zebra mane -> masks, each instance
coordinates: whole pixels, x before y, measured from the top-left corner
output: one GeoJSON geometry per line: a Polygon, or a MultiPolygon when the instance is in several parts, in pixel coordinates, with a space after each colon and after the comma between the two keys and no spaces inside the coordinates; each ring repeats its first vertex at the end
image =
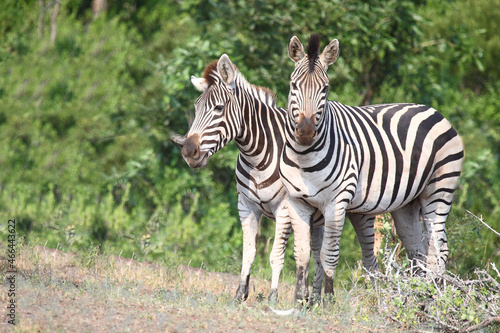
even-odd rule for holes
{"type": "Polygon", "coordinates": [[[310,72],[314,71],[314,66],[315,62],[319,55],[320,39],[321,39],[319,34],[312,34],[309,39],[307,47],[307,52],[309,64],[309,68],[310,72]]]}
{"type": "MultiPolygon", "coordinates": [[[[236,78],[241,86],[246,90],[250,90],[254,93],[252,95],[262,102],[268,105],[275,107],[276,105],[276,95],[269,88],[254,85],[248,82],[243,75],[235,65],[237,74],[236,78]]],[[[207,82],[209,87],[217,83],[218,80],[222,80],[219,75],[217,69],[218,60],[215,60],[206,67],[204,71],[203,77],[207,82]]]]}
{"type": "Polygon", "coordinates": [[[217,72],[217,66],[218,60],[215,60],[207,66],[206,67],[203,74],[203,78],[207,81],[209,87],[216,83],[216,76],[218,76],[217,72]]]}
{"type": "Polygon", "coordinates": [[[276,107],[276,95],[268,88],[260,86],[254,85],[248,82],[241,72],[237,71],[237,80],[240,86],[247,91],[252,92],[252,95],[260,101],[269,106],[276,107]]]}

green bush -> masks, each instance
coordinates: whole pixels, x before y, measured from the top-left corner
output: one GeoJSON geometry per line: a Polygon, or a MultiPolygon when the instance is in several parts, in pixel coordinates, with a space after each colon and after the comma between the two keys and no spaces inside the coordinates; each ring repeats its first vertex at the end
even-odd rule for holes
{"type": "MultiPolygon", "coordinates": [[[[400,102],[427,103],[445,115],[461,134],[466,146],[466,157],[462,179],[447,226],[451,252],[450,265],[458,273],[466,273],[495,259],[500,240],[465,210],[481,215],[495,230],[500,230],[499,190],[500,130],[497,59],[498,43],[493,27],[500,20],[497,1],[351,1],[327,1],[292,3],[279,0],[268,2],[184,0],[180,1],[108,1],[108,10],[95,18],[90,9],[91,1],[61,0],[55,43],[50,42],[53,1],[6,0],[0,6],[0,89],[0,212],[18,221],[18,233],[35,243],[77,252],[98,246],[106,251],[147,260],[169,260],[174,257],[196,266],[236,273],[240,267],[242,240],[238,218],[236,185],[234,175],[237,150],[233,143],[213,156],[205,170],[191,170],[183,161],[178,148],[168,140],[172,132],[186,134],[198,94],[189,81],[190,75],[202,76],[204,67],[223,53],[228,54],[249,82],[268,87],[277,93],[278,105],[286,107],[289,79],[294,64],[287,57],[286,46],[291,36],[296,34],[305,44],[310,33],[319,32],[323,43],[339,37],[342,54],[329,72],[332,83],[330,98],[349,104],[400,102]]],[[[347,278],[362,256],[352,228],[347,222],[341,241],[341,257],[338,274],[340,280],[347,278]]],[[[264,218],[261,222],[255,272],[270,277],[268,258],[275,224],[264,218]]],[[[293,277],[295,265],[290,245],[286,251],[285,271],[288,277],[293,277]]]]}

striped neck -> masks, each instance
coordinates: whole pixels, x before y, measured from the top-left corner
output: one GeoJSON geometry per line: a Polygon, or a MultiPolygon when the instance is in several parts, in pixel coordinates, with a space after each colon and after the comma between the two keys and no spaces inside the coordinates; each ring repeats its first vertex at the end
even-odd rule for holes
{"type": "Polygon", "coordinates": [[[276,105],[276,100],[274,94],[266,88],[253,85],[247,82],[245,78],[238,72],[234,82],[235,96],[239,106],[240,113],[238,117],[241,121],[240,131],[235,139],[237,145],[246,163],[254,166],[258,169],[269,163],[268,159],[279,159],[279,155],[284,143],[284,136],[283,134],[285,118],[284,112],[280,112],[276,105]]]}

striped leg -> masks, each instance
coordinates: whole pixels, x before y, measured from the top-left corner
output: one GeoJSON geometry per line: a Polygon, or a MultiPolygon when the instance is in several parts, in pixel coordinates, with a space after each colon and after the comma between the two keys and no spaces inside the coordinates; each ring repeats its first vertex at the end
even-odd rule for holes
{"type": "Polygon", "coordinates": [[[374,252],[374,243],[375,239],[374,226],[375,215],[368,215],[356,214],[348,213],[347,216],[351,222],[354,228],[359,242],[361,247],[362,253],[362,259],[363,265],[367,271],[371,272],[377,270],[377,263],[376,258],[374,252]]]}
{"type": "MultiPolygon", "coordinates": [[[[418,267],[418,263],[425,263],[425,259],[427,252],[424,242],[424,236],[422,232],[422,228],[420,222],[420,204],[416,201],[413,202],[391,213],[396,227],[396,231],[406,250],[408,258],[412,263],[413,267],[418,267]]],[[[416,273],[419,270],[415,270],[416,273]]]]}
{"type": "Polygon", "coordinates": [[[330,297],[334,295],[333,283],[334,275],[339,259],[339,242],[346,214],[345,207],[345,203],[341,202],[331,205],[323,212],[325,219],[325,224],[324,237],[321,252],[321,261],[325,274],[325,297],[330,297]]]}
{"type": "Polygon", "coordinates": [[[445,223],[451,207],[451,202],[453,197],[453,193],[445,192],[441,189],[436,191],[428,198],[422,201],[423,218],[424,226],[426,230],[426,237],[428,249],[427,268],[439,274],[444,273],[449,253],[447,242],[447,237],[445,227],[445,223]]]}
{"type": "Polygon", "coordinates": [[[321,291],[323,283],[324,271],[321,262],[320,256],[324,233],[323,225],[319,227],[313,227],[312,231],[311,244],[311,248],[313,253],[313,257],[315,264],[314,269],[314,276],[312,292],[311,301],[314,305],[315,303],[319,304],[321,300],[321,291]]]}
{"type": "Polygon", "coordinates": [[[311,224],[310,226],[311,217],[314,212],[313,208],[301,202],[290,200],[289,211],[292,223],[294,234],[294,255],[296,263],[296,278],[295,301],[307,301],[309,296],[308,283],[308,276],[311,247],[311,224]]]}
{"type": "Polygon", "coordinates": [[[277,302],[278,298],[278,287],[280,274],[283,268],[284,264],[285,250],[291,231],[292,224],[291,223],[288,211],[288,206],[281,206],[276,213],[276,228],[272,251],[271,250],[270,260],[272,271],[272,277],[271,292],[269,298],[269,302],[277,302]]]}
{"type": "Polygon", "coordinates": [[[428,228],[427,232],[428,236],[428,254],[426,266],[429,269],[440,274],[444,272],[449,253],[445,228],[445,221],[446,217],[438,216],[433,212],[429,212],[424,215],[424,225],[428,228]]]}
{"type": "MultiPolygon", "coordinates": [[[[419,197],[422,210],[422,215],[427,237],[428,247],[427,268],[428,268],[440,274],[444,273],[449,254],[445,227],[445,223],[451,208],[454,192],[458,184],[463,161],[463,151],[453,155],[446,155],[446,157],[440,160],[439,165],[425,189],[419,197]]],[[[453,139],[460,144],[462,144],[458,136],[453,139]]],[[[455,142],[449,142],[448,145],[459,145],[455,142]]]]}
{"type": "Polygon", "coordinates": [[[249,283],[251,268],[255,259],[256,251],[256,237],[258,230],[258,222],[261,214],[253,211],[239,197],[238,206],[243,233],[243,252],[242,267],[239,286],[235,297],[237,301],[243,301],[247,299],[249,290],[249,283]]]}

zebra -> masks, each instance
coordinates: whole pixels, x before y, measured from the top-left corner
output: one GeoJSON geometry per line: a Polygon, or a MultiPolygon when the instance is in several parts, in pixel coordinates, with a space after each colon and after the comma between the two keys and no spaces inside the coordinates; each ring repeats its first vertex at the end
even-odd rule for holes
{"type": "MultiPolygon", "coordinates": [[[[206,166],[210,157],[233,139],[239,150],[236,171],[239,215],[243,231],[243,251],[242,266],[239,285],[235,297],[237,301],[244,301],[248,298],[250,273],[256,254],[256,239],[259,221],[262,215],[276,221],[275,237],[270,257],[272,272],[271,292],[269,298],[271,302],[277,301],[279,276],[284,265],[285,248],[291,232],[291,224],[287,212],[286,192],[281,182],[279,174],[279,163],[284,141],[285,109],[276,107],[275,96],[270,90],[250,84],[237,69],[225,53],[218,60],[213,62],[205,68],[203,77],[199,78],[192,76],[191,80],[194,86],[202,93],[195,102],[195,118],[186,136],[172,135],[172,140],[180,147],[183,158],[190,167],[201,168],[206,166]]],[[[319,261],[319,253],[323,237],[322,216],[318,214],[313,220],[315,227],[312,232],[312,252],[316,263],[313,287],[313,295],[320,295],[324,274],[319,261]]]]}
{"type": "MultiPolygon", "coordinates": [[[[296,36],[292,37],[288,46],[289,57],[296,65],[291,75],[285,133],[286,141],[280,164],[280,175],[289,196],[289,210],[298,214],[300,218],[293,225],[295,235],[302,232],[302,252],[297,255],[297,266],[304,270],[309,263],[308,252],[309,237],[306,228],[314,207],[320,210],[325,219],[324,236],[320,257],[325,274],[325,294],[333,294],[333,278],[339,258],[339,240],[346,215],[361,220],[367,229],[373,228],[373,218],[375,214],[390,212],[394,220],[397,232],[406,249],[408,257],[412,263],[426,262],[427,268],[439,273],[444,271],[448,253],[445,224],[461,172],[464,155],[464,148],[460,137],[447,120],[433,108],[418,104],[388,104],[355,107],[328,100],[329,80],[327,73],[328,66],[335,62],[339,54],[339,42],[334,38],[319,55],[320,35],[313,34],[310,38],[305,54],[303,46],[296,36]],[[420,224],[420,217],[423,221],[424,233],[420,224]]],[[[298,288],[306,288],[305,281],[301,284],[297,281],[298,288]]],[[[296,295],[300,297],[300,291],[296,290],[296,295]]]]}

